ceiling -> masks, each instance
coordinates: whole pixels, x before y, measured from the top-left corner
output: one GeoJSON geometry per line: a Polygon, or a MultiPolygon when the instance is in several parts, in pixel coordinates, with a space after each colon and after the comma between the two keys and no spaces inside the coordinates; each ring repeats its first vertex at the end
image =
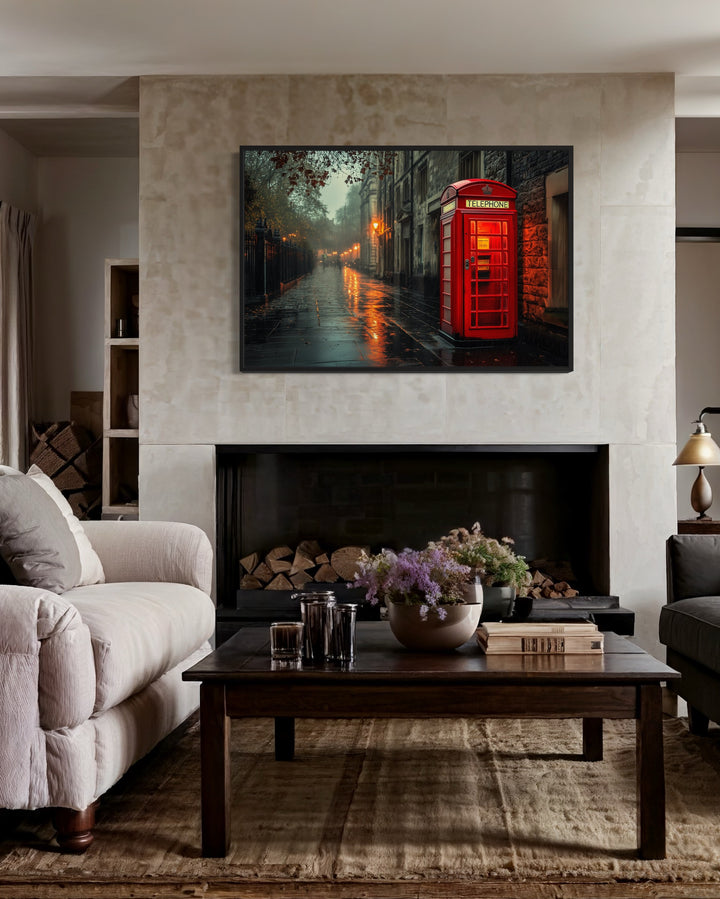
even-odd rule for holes
{"type": "Polygon", "coordinates": [[[678,138],[694,149],[720,149],[720,134],[712,119],[720,114],[720,1],[711,0],[605,0],[601,3],[578,0],[344,0],[35,0],[0,0],[0,127],[37,155],[137,155],[138,76],[150,74],[296,74],[351,73],[502,74],[527,73],[671,72],[677,75],[678,138]]]}

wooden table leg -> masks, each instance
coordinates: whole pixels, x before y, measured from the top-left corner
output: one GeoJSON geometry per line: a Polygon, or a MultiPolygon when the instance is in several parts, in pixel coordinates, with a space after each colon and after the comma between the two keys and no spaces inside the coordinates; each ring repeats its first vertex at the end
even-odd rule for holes
{"type": "Polygon", "coordinates": [[[276,717],[274,726],[275,748],[275,759],[278,761],[291,761],[294,759],[295,747],[295,719],[291,717],[276,717]]]}
{"type": "Polygon", "coordinates": [[[603,718],[583,718],[583,758],[588,761],[601,761],[603,758],[603,718]]]}
{"type": "Polygon", "coordinates": [[[638,686],[638,718],[636,724],[637,785],[638,844],[640,857],[647,859],[660,859],[666,857],[665,787],[661,688],[659,684],[638,686]]]}
{"type": "Polygon", "coordinates": [[[203,857],[225,857],[229,848],[231,827],[230,816],[230,777],[229,752],[230,720],[226,713],[226,696],[224,686],[203,682],[200,691],[201,767],[202,845],[203,857]]]}

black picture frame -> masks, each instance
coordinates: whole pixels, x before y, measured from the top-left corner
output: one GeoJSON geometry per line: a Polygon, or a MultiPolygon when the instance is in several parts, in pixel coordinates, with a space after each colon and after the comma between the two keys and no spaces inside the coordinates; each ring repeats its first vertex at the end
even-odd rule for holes
{"type": "Polygon", "coordinates": [[[417,371],[568,372],[572,370],[573,296],[573,150],[572,146],[448,146],[248,146],[240,148],[240,369],[244,372],[406,372],[417,371]],[[487,221],[505,212],[515,217],[501,245],[500,238],[468,238],[470,216],[487,221]],[[480,327],[491,319],[503,327],[480,327]]]}

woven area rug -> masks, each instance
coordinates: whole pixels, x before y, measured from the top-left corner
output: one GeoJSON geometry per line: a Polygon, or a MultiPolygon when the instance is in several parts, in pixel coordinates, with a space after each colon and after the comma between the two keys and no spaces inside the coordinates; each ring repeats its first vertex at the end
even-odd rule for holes
{"type": "MultiPolygon", "coordinates": [[[[11,884],[63,880],[67,896],[72,882],[112,883],[133,879],[135,883],[189,882],[366,884],[472,883],[476,885],[585,880],[601,883],[706,884],[704,890],[681,895],[720,896],[720,737],[696,738],[688,733],[685,721],[670,718],[665,721],[668,851],[666,860],[644,861],[636,857],[635,746],[633,721],[605,721],[605,760],[594,763],[581,761],[581,721],[441,720],[297,720],[296,761],[274,762],[272,721],[232,722],[232,847],[226,860],[200,858],[199,771],[199,728],[196,721],[137,765],[103,800],[98,810],[94,844],[84,856],[66,856],[55,852],[46,812],[5,815],[0,851],[0,896],[12,896],[11,884]]],[[[362,890],[358,896],[403,894],[362,890]]],[[[131,895],[169,895],[138,890],[131,895]]],[[[644,896],[682,893],[645,891],[644,896]]],[[[462,895],[496,895],[489,892],[467,892],[462,895]]],[[[403,895],[431,895],[410,890],[403,895]]]]}

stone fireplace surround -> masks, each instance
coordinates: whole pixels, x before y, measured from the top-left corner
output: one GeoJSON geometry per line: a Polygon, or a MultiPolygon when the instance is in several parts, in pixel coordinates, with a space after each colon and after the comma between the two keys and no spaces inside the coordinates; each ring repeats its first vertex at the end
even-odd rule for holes
{"type": "Polygon", "coordinates": [[[139,241],[142,347],[140,358],[140,490],[142,518],[191,520],[216,538],[216,447],[228,445],[557,445],[602,445],[607,456],[607,591],[636,613],[636,639],[644,649],[664,658],[657,636],[659,609],[665,599],[664,544],[676,527],[675,335],[674,77],[670,74],[420,75],[321,75],[141,77],[140,85],[139,241]],[[574,150],[573,275],[573,371],[568,373],[478,373],[250,374],[239,372],[238,148],[243,145],[572,145],[574,150]]]}

